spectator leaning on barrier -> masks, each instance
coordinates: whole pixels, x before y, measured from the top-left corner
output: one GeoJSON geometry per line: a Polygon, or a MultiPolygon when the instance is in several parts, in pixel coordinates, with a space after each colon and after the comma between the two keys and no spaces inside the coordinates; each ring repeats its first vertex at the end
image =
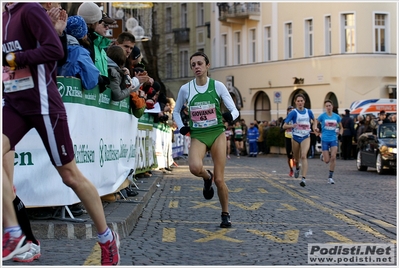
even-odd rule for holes
{"type": "MultiPolygon", "coordinates": [[[[25,83],[20,85],[15,80],[4,81],[3,132],[2,141],[3,157],[33,128],[36,129],[43,142],[52,163],[61,177],[64,184],[71,188],[80,199],[93,221],[98,234],[98,239],[102,253],[101,265],[119,265],[119,237],[117,233],[109,229],[107,225],[101,200],[95,187],[79,170],[75,161],[73,143],[70,136],[66,111],[56,84],[56,61],[63,57],[63,50],[59,39],[49,18],[41,6],[37,3],[7,3],[3,15],[3,65],[7,65],[17,76],[23,75],[25,83]]],[[[14,255],[28,251],[30,247],[18,223],[13,205],[14,193],[12,187],[12,180],[5,171],[3,166],[2,190],[3,210],[3,261],[11,259],[14,255]]]]}
{"type": "Polygon", "coordinates": [[[154,81],[151,77],[148,76],[147,71],[145,71],[145,65],[141,63],[142,57],[142,55],[140,49],[136,46],[135,45],[132,51],[128,57],[126,61],[126,65],[125,65],[129,70],[132,77],[137,77],[139,80],[141,84],[148,82],[152,85],[154,81]]]}
{"type": "MultiPolygon", "coordinates": [[[[140,118],[143,114],[147,106],[146,101],[146,94],[144,91],[144,87],[149,87],[153,85],[154,81],[148,74],[143,67],[138,67],[135,59],[133,58],[141,57],[141,53],[138,47],[135,45],[126,60],[125,66],[129,71],[131,77],[136,77],[139,81],[141,85],[139,91],[131,93],[131,102],[130,102],[132,109],[133,113],[135,117],[140,118]],[[144,101],[144,107],[142,104],[144,101]]],[[[122,41],[122,44],[126,44],[126,41],[121,40],[126,40],[126,36],[129,36],[126,34],[125,38],[121,38],[123,33],[117,38],[119,45],[122,41]]],[[[157,87],[157,85],[154,86],[157,87]]]]}
{"type": "Polygon", "coordinates": [[[143,57],[141,52],[139,48],[135,45],[133,49],[128,58],[127,65],[127,66],[133,73],[134,71],[133,69],[138,67],[141,68],[145,69],[145,66],[141,63],[143,57]]]}
{"type": "Polygon", "coordinates": [[[68,56],[67,60],[65,64],[58,68],[58,75],[68,77],[70,76],[80,78],[83,86],[86,89],[91,89],[98,85],[99,78],[100,72],[91,59],[89,51],[82,46],[82,44],[86,45],[88,44],[87,37],[87,26],[84,20],[81,16],[72,16],[68,18],[66,31],[68,40],[68,56]]]}
{"type": "Polygon", "coordinates": [[[171,127],[174,128],[175,124],[173,120],[173,113],[175,105],[175,101],[173,98],[167,97],[166,98],[166,103],[163,109],[163,114],[168,116],[168,118],[165,123],[171,127]]]}
{"type": "Polygon", "coordinates": [[[133,56],[139,54],[140,60],[141,58],[141,53],[138,47],[135,46],[135,38],[131,33],[127,32],[122,32],[117,38],[115,42],[114,43],[122,48],[125,52],[126,58],[125,67],[129,70],[131,78],[132,77],[137,77],[139,80],[141,85],[142,84],[149,81],[152,85],[153,79],[149,77],[146,71],[142,68],[143,66],[135,68],[135,65],[137,65],[135,60],[132,61],[131,57],[139,57],[137,56],[133,56]]]}
{"type": "Polygon", "coordinates": [[[114,43],[114,45],[118,45],[119,46],[124,50],[126,57],[127,58],[128,58],[135,46],[135,39],[134,35],[127,31],[120,34],[119,34],[114,43]]]}
{"type": "Polygon", "coordinates": [[[149,109],[153,109],[155,105],[158,101],[158,97],[160,92],[160,85],[158,82],[154,81],[153,85],[149,82],[143,84],[141,89],[145,94],[144,99],[145,97],[146,103],[146,108],[149,109]]]}
{"type": "Polygon", "coordinates": [[[106,88],[109,84],[108,73],[107,60],[107,56],[104,48],[106,48],[110,45],[111,41],[104,36],[108,26],[103,20],[103,14],[101,10],[98,5],[92,2],[84,2],[78,7],[77,15],[81,16],[85,21],[87,25],[88,29],[88,36],[89,46],[84,47],[89,50],[93,62],[100,72],[100,77],[98,85],[101,93],[106,90],[106,88]],[[99,28],[103,28],[102,35],[95,31],[99,31],[99,28]]]}
{"type": "Polygon", "coordinates": [[[133,91],[137,91],[140,87],[140,83],[136,77],[131,78],[129,74],[129,70],[125,67],[124,67],[126,59],[125,52],[120,46],[114,45],[107,49],[108,63],[108,76],[110,80],[111,96],[112,101],[120,101],[128,97],[133,91]]]}

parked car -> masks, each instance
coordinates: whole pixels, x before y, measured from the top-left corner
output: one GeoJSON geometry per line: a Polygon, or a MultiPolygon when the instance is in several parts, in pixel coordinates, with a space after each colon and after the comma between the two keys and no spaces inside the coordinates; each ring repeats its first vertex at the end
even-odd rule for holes
{"type": "Polygon", "coordinates": [[[394,123],[379,124],[379,126],[371,132],[364,133],[358,137],[357,158],[356,164],[359,171],[366,171],[368,167],[375,168],[378,174],[383,174],[390,170],[395,170],[396,172],[397,166],[396,162],[397,156],[397,125],[394,123]]]}

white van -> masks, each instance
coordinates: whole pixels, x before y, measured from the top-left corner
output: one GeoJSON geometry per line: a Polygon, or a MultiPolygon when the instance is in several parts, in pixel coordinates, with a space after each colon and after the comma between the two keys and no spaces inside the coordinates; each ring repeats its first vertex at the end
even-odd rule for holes
{"type": "Polygon", "coordinates": [[[355,119],[359,114],[362,115],[371,114],[378,118],[379,111],[384,110],[387,115],[392,114],[396,114],[397,112],[397,100],[395,99],[371,99],[367,100],[364,100],[353,102],[350,107],[350,116],[355,119]]]}
{"type": "MultiPolygon", "coordinates": [[[[358,115],[364,115],[371,114],[378,119],[378,115],[381,110],[384,110],[388,117],[391,114],[397,114],[397,99],[364,99],[366,100],[361,100],[353,102],[350,106],[350,116],[356,121],[358,115]]],[[[321,143],[317,142],[316,145],[316,151],[322,154],[321,143]]],[[[337,151],[340,152],[340,146],[337,151]]]]}

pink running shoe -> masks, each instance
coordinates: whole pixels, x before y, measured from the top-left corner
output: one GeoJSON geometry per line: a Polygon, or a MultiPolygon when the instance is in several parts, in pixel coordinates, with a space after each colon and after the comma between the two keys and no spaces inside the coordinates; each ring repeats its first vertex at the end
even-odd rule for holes
{"type": "Polygon", "coordinates": [[[120,261],[119,247],[120,245],[119,236],[116,232],[112,231],[114,239],[105,243],[104,244],[100,243],[99,244],[101,248],[101,265],[104,266],[114,266],[119,265],[120,261]]]}
{"type": "Polygon", "coordinates": [[[3,261],[9,260],[15,256],[15,255],[20,254],[29,250],[30,250],[30,248],[31,244],[26,242],[26,236],[22,234],[21,236],[17,237],[12,237],[9,232],[3,235],[3,251],[2,255],[3,257],[3,261]]]}

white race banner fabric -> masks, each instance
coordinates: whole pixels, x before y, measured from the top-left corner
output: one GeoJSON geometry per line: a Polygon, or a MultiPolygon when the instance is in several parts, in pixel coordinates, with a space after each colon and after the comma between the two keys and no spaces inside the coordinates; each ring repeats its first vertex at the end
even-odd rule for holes
{"type": "MultiPolygon", "coordinates": [[[[67,111],[69,128],[75,152],[75,159],[80,170],[95,186],[101,196],[115,192],[125,180],[130,170],[135,170],[136,162],[135,155],[140,152],[136,148],[136,140],[138,128],[138,119],[129,113],[129,98],[125,99],[119,102],[112,102],[110,98],[110,88],[100,94],[97,88],[90,90],[82,90],[80,80],[75,78],[57,77],[57,85],[67,111]]],[[[18,195],[27,207],[61,206],[74,204],[80,201],[73,191],[63,183],[61,178],[50,160],[43,144],[35,129],[32,129],[16,146],[14,165],[14,183],[18,195]]]]}
{"type": "Polygon", "coordinates": [[[158,129],[155,125],[152,133],[152,137],[155,142],[155,153],[157,160],[158,167],[159,169],[163,168],[168,167],[172,164],[173,164],[173,159],[171,164],[170,162],[170,158],[172,152],[171,143],[172,145],[171,138],[172,132],[171,132],[169,127],[158,127],[158,129]]]}
{"type": "MultiPolygon", "coordinates": [[[[96,187],[101,196],[114,192],[125,180],[130,170],[135,168],[136,141],[138,120],[130,114],[123,112],[115,111],[79,104],[65,103],[70,131],[75,150],[75,159],[80,170],[96,187]]],[[[16,147],[15,168],[14,182],[18,195],[28,207],[71,205],[80,201],[73,191],[63,183],[58,173],[51,163],[46,151],[40,138],[35,130],[31,130],[16,147]]]]}

